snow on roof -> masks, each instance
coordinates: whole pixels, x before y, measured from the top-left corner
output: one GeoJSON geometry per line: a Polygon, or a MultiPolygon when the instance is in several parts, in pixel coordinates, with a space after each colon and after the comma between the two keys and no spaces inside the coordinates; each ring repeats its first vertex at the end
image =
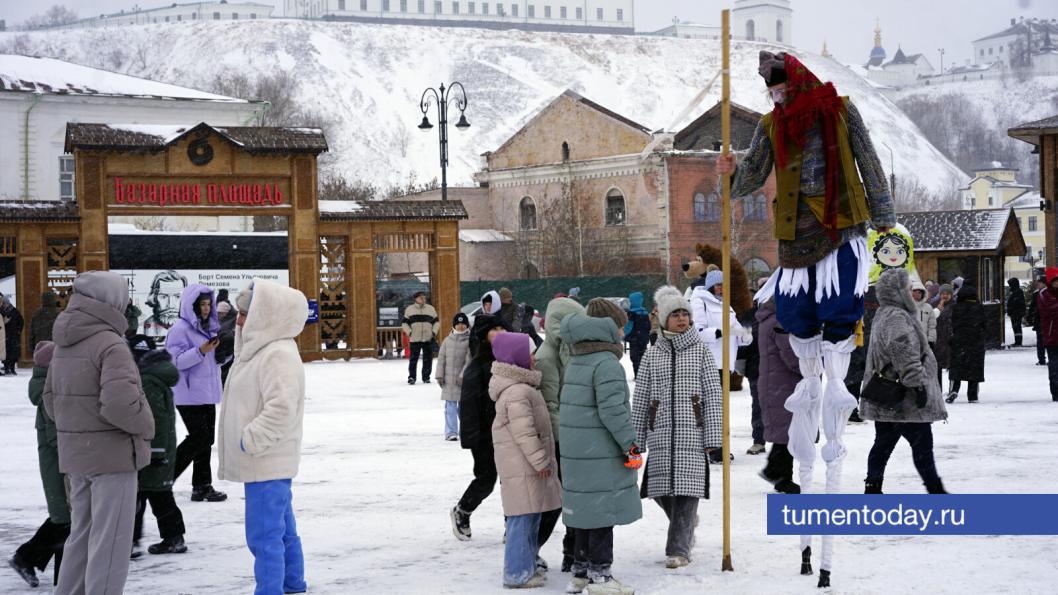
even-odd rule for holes
{"type": "Polygon", "coordinates": [[[345,200],[320,200],[318,203],[320,213],[350,213],[359,211],[363,209],[363,205],[359,201],[345,200]]]}
{"type": "Polygon", "coordinates": [[[1014,214],[1010,208],[916,212],[898,214],[898,221],[907,227],[915,241],[915,250],[924,252],[939,251],[976,251],[995,250],[999,248],[1007,228],[1014,214]]]}
{"type": "Polygon", "coordinates": [[[209,93],[193,89],[80,65],[56,59],[6,54],[0,54],[0,91],[61,95],[114,96],[241,103],[250,103],[246,100],[209,93]]]}
{"type": "Polygon", "coordinates": [[[1042,198],[1038,191],[1026,191],[1005,204],[1005,208],[1022,209],[1039,209],[1042,198]]]}
{"type": "Polygon", "coordinates": [[[506,242],[514,241],[511,237],[499,231],[491,229],[465,229],[459,231],[459,241],[466,243],[483,243],[506,242]]]}

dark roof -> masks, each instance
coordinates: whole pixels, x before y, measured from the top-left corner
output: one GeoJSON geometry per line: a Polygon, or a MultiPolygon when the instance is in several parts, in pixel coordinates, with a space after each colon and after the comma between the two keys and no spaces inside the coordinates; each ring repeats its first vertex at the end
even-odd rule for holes
{"type": "Polygon", "coordinates": [[[571,90],[566,90],[563,94],[614,119],[639,130],[646,133],[651,133],[650,129],[634,121],[604,107],[590,100],[571,90]]]}
{"type": "Polygon", "coordinates": [[[914,240],[914,250],[924,252],[998,251],[1002,248],[1009,254],[1019,255],[1025,253],[1024,241],[1016,218],[1011,208],[916,212],[898,214],[898,222],[905,226],[914,240]]]}
{"type": "Polygon", "coordinates": [[[1039,144],[1039,138],[1044,135],[1049,135],[1058,134],[1058,114],[1047,118],[1031,122],[1021,124],[1012,128],[1008,129],[1008,136],[1034,144],[1039,144]]]}
{"type": "Polygon", "coordinates": [[[65,152],[72,152],[74,148],[94,150],[119,150],[157,152],[175,144],[193,132],[211,132],[226,139],[245,151],[253,153],[320,153],[329,149],[322,130],[315,128],[248,127],[216,127],[203,123],[193,126],[155,126],[81,123],[67,123],[65,152]]]}
{"type": "MultiPolygon", "coordinates": [[[[674,148],[678,150],[712,150],[714,142],[721,138],[720,123],[722,103],[719,102],[677,133],[674,139],[674,148]]],[[[762,115],[750,109],[732,102],[731,106],[732,124],[732,150],[742,150],[748,148],[753,133],[762,115]]]]}
{"type": "Polygon", "coordinates": [[[907,64],[914,64],[918,59],[922,57],[922,53],[908,55],[904,54],[901,48],[899,48],[892,60],[885,64],[884,66],[907,64]]]}
{"type": "Polygon", "coordinates": [[[75,221],[79,220],[79,210],[76,203],[69,202],[38,200],[24,201],[14,201],[0,200],[0,222],[52,221],[50,222],[75,221]]]}
{"type": "Polygon", "coordinates": [[[395,200],[343,201],[319,200],[321,221],[383,221],[406,220],[461,220],[469,217],[461,201],[399,201],[395,200]]]}

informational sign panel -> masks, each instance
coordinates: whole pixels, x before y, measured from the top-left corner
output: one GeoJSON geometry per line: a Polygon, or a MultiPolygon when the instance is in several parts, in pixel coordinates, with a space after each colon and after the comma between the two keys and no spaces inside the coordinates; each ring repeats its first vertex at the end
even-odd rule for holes
{"type": "Polygon", "coordinates": [[[264,279],[288,285],[288,270],[166,270],[150,269],[124,270],[118,269],[113,271],[128,279],[130,296],[133,302],[141,311],[138,331],[153,337],[164,337],[179,317],[181,293],[190,284],[202,284],[216,291],[227,288],[230,300],[233,304],[238,293],[254,279],[264,279]]]}

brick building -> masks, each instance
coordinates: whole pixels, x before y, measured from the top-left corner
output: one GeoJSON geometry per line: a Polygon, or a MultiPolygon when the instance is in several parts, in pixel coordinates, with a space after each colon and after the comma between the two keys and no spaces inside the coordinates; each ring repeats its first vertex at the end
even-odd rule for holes
{"type": "MultiPolygon", "coordinates": [[[[681,263],[693,257],[696,242],[720,243],[720,206],[715,165],[720,122],[719,105],[712,108],[677,133],[656,132],[569,90],[549,103],[499,148],[483,155],[484,168],[475,175],[483,200],[464,200],[473,228],[462,228],[463,279],[470,280],[507,270],[506,278],[664,274],[673,282],[679,282],[681,263]]],[[[775,193],[773,180],[760,193],[736,199],[732,213],[734,255],[752,270],[769,271],[777,261],[769,204],[775,193]]],[[[733,148],[745,149],[760,115],[735,105],[733,111],[733,148]]]]}

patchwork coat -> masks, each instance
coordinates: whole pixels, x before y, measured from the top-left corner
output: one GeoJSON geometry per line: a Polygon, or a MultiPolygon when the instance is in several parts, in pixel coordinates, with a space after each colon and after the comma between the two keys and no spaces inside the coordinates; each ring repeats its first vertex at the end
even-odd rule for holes
{"type": "Polygon", "coordinates": [[[670,338],[662,331],[656,344],[647,351],[642,361],[634,392],[632,418],[639,444],[648,454],[642,495],[652,498],[667,496],[709,497],[709,466],[705,452],[705,448],[720,448],[721,442],[722,388],[717,366],[710,350],[700,339],[694,328],[670,338]]]}

